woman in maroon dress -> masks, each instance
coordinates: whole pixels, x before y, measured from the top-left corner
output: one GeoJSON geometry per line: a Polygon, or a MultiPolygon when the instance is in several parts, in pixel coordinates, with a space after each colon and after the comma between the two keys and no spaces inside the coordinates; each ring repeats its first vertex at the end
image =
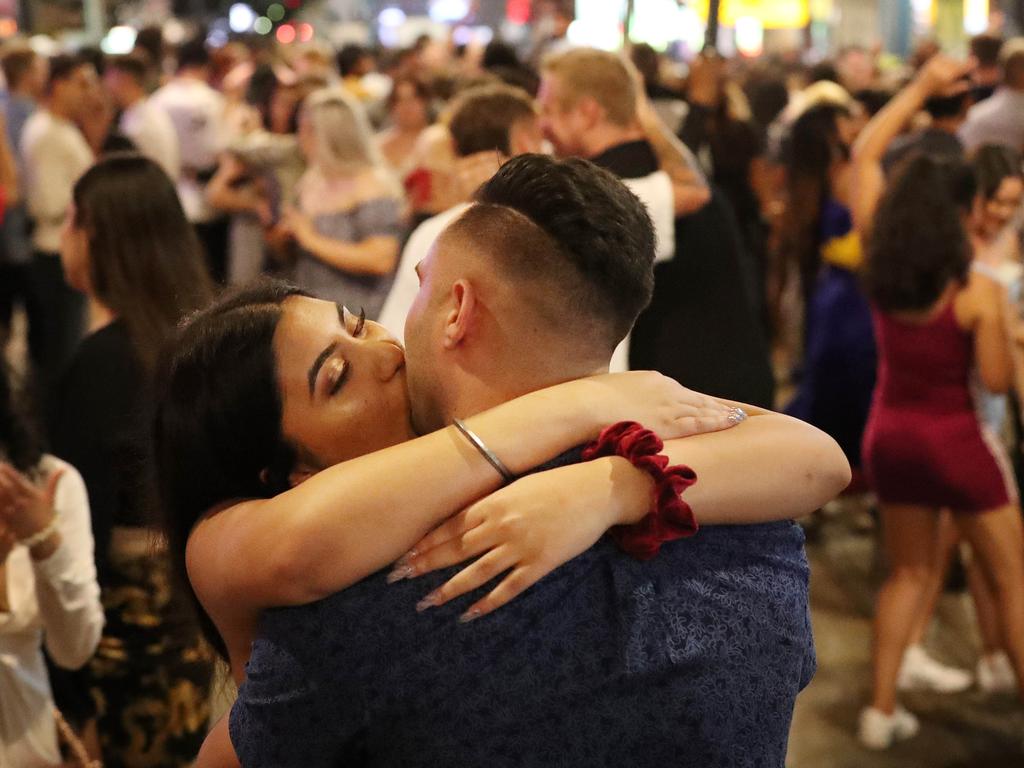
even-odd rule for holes
{"type": "Polygon", "coordinates": [[[1005,297],[999,283],[971,269],[972,250],[965,224],[975,192],[972,171],[963,163],[921,156],[909,159],[882,195],[880,159],[888,143],[929,97],[956,87],[967,67],[950,59],[935,57],[922,69],[921,74],[870,123],[854,147],[854,216],[861,226],[870,221],[865,285],[874,310],[879,357],[878,380],[864,441],[865,470],[882,506],[886,552],[891,571],[879,594],[875,617],[874,690],[872,705],[861,712],[860,738],[867,747],[884,748],[917,732],[917,718],[896,704],[896,679],[914,620],[921,610],[934,560],[940,509],[951,508],[962,536],[970,543],[995,591],[1004,639],[1019,680],[1024,672],[1024,533],[1011,471],[999,446],[982,430],[970,390],[974,370],[989,391],[1005,392],[1010,385],[1011,365],[1004,313],[1005,297]]]}

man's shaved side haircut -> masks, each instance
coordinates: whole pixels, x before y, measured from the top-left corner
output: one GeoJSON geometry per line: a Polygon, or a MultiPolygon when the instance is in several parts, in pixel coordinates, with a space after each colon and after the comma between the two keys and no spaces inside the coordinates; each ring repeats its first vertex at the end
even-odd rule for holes
{"type": "Polygon", "coordinates": [[[476,203],[448,228],[448,236],[463,237],[488,255],[506,278],[523,282],[536,299],[536,306],[523,308],[538,312],[544,320],[585,334],[579,344],[609,353],[626,334],[652,297],[655,238],[652,222],[643,203],[616,177],[586,160],[572,159],[559,161],[543,155],[529,154],[509,160],[476,194],[476,203]]]}

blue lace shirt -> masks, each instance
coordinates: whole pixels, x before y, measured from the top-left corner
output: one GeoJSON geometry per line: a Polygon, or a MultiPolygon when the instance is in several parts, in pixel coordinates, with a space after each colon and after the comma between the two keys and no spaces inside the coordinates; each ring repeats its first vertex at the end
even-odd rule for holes
{"type": "Polygon", "coordinates": [[[230,736],[244,767],[391,766],[405,768],[537,766],[700,766],[783,766],[795,698],[814,674],[815,658],[808,609],[808,570],[801,529],[791,522],[741,527],[705,527],[693,538],[664,545],[657,559],[637,562],[603,540],[495,613],[464,625],[456,619],[481,592],[419,615],[414,604],[459,569],[387,586],[385,570],[318,603],[266,612],[254,644],[245,682],[230,715],[230,736]]]}

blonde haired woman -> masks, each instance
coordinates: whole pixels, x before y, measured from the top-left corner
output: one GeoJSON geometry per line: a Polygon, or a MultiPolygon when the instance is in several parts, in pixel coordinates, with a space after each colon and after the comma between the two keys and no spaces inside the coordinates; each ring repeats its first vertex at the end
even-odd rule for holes
{"type": "Polygon", "coordinates": [[[335,88],[316,91],[305,100],[299,118],[298,138],[309,167],[298,184],[296,207],[286,210],[282,224],[300,248],[294,276],[296,283],[326,299],[344,302],[347,306],[362,307],[368,319],[376,319],[390,287],[399,252],[403,225],[402,192],[380,157],[362,108],[343,91],[335,88]]]}

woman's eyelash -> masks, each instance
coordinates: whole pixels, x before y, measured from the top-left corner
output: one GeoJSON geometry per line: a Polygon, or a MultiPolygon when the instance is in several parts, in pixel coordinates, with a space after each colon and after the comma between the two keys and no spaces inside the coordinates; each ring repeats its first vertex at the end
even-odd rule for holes
{"type": "Polygon", "coordinates": [[[361,335],[364,329],[366,318],[365,309],[361,308],[357,317],[357,323],[353,335],[357,337],[361,335]]]}

